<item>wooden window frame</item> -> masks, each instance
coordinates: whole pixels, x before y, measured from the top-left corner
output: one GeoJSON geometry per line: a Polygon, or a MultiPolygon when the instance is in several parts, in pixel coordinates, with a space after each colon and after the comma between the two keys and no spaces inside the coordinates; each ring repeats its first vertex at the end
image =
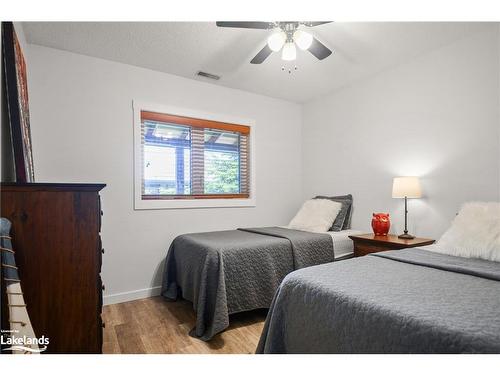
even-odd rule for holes
{"type": "Polygon", "coordinates": [[[202,128],[208,128],[240,133],[246,135],[250,134],[249,126],[245,125],[235,124],[210,120],[170,114],[141,110],[141,119],[146,118],[147,120],[188,126],[202,128]]]}
{"type": "Polygon", "coordinates": [[[133,101],[134,121],[134,209],[138,210],[145,209],[205,208],[226,207],[254,207],[256,203],[255,162],[255,121],[247,119],[237,118],[226,114],[202,112],[190,109],[133,101]],[[192,127],[207,128],[237,132],[250,136],[249,149],[249,178],[248,185],[249,193],[227,194],[202,194],[180,195],[142,195],[143,172],[141,131],[142,119],[144,115],[148,120],[173,123],[183,125],[188,125],[192,127]]]}

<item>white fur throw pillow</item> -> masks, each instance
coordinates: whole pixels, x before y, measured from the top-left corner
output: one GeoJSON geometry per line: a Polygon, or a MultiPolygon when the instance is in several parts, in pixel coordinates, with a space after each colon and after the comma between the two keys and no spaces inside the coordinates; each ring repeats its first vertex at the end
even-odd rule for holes
{"type": "Polygon", "coordinates": [[[495,261],[500,261],[500,202],[470,202],[463,205],[459,213],[454,219],[450,228],[442,236],[435,247],[431,246],[429,250],[462,257],[473,258],[478,258],[495,261]]]}
{"type": "Polygon", "coordinates": [[[328,231],[340,211],[342,205],[341,203],[326,199],[312,199],[305,202],[290,223],[288,227],[292,229],[314,232],[324,232],[328,231]]]}

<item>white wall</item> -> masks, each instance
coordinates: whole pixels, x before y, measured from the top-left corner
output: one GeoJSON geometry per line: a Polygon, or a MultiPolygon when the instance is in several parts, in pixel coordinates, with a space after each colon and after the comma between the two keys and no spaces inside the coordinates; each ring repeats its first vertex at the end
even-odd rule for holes
{"type": "Polygon", "coordinates": [[[499,33],[494,31],[474,35],[424,55],[407,64],[399,66],[325,97],[305,105],[303,112],[303,197],[319,194],[353,194],[355,203],[353,227],[369,230],[372,212],[390,212],[393,224],[392,232],[401,232],[403,225],[403,201],[391,198],[392,177],[400,175],[421,175],[425,198],[410,201],[410,231],[417,235],[438,238],[447,227],[462,203],[469,200],[499,200],[500,190],[499,134],[500,130],[499,105],[499,33]]]}
{"type": "MultiPolygon", "coordinates": [[[[498,23],[498,64],[500,70],[500,23],[498,23]]],[[[499,181],[498,185],[499,195],[500,197],[500,162],[499,163],[499,181]]],[[[499,95],[499,101],[498,106],[499,120],[500,118],[500,93],[499,95]]],[[[500,148],[499,146],[498,152],[498,160],[500,161],[500,148]]],[[[499,131],[499,144],[500,146],[500,130],[499,131]]],[[[500,73],[499,75],[499,88],[500,86],[500,73]]],[[[500,120],[498,125],[499,127],[500,128],[500,120]]]]}
{"type": "Polygon", "coordinates": [[[126,65],[32,45],[29,52],[30,84],[30,108],[36,179],[40,182],[103,182],[108,185],[102,193],[103,209],[103,244],[106,250],[103,261],[103,276],[107,295],[115,295],[106,302],[112,302],[147,295],[148,291],[141,290],[160,286],[162,262],[172,238],[182,233],[236,228],[242,226],[282,225],[288,222],[300,204],[301,194],[301,108],[296,104],[126,65]],[[256,128],[257,206],[253,208],[230,208],[133,211],[133,120],[132,103],[134,99],[143,101],[170,105],[252,119],[256,120],[256,128]]]}

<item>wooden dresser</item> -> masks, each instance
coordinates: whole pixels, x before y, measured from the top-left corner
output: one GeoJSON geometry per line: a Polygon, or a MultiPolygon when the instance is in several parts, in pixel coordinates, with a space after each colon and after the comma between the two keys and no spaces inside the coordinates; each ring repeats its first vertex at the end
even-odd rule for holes
{"type": "MultiPolygon", "coordinates": [[[[48,353],[102,353],[102,322],[101,318],[103,285],[100,276],[103,253],[100,236],[102,210],[101,212],[99,191],[104,188],[105,184],[63,184],[41,183],[15,184],[1,183],[1,215],[12,222],[11,234],[15,255],[28,312],[37,338],[43,335],[49,338],[48,353]]],[[[5,329],[5,319],[2,319],[2,329],[5,329]]]]}

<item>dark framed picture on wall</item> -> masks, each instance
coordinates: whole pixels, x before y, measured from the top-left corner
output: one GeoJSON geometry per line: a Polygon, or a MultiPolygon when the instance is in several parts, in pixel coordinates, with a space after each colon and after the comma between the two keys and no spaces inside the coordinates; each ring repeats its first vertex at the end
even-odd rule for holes
{"type": "Polygon", "coordinates": [[[18,39],[12,22],[2,22],[2,49],[4,73],[4,81],[7,106],[7,110],[11,136],[16,182],[35,182],[30,127],[28,92],[26,65],[22,49],[18,39]]]}

